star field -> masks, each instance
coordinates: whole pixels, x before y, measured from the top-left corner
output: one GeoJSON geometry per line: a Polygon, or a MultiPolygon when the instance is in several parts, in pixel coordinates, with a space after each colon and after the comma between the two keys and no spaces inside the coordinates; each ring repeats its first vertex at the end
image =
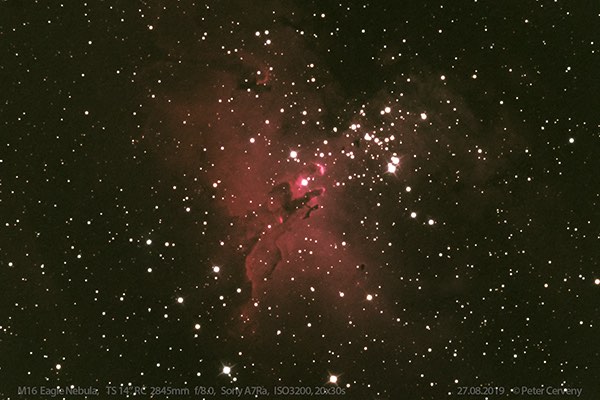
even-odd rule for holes
{"type": "MultiPolygon", "coordinates": [[[[600,203],[599,38],[600,8],[591,3],[547,2],[327,2],[267,1],[258,3],[185,0],[99,3],[5,2],[0,5],[1,83],[0,121],[4,140],[0,144],[0,344],[0,395],[9,399],[45,397],[18,388],[95,387],[99,396],[59,394],[56,398],[234,398],[287,398],[281,387],[309,387],[340,399],[437,399],[447,397],[518,398],[522,388],[582,389],[580,398],[595,399],[598,394],[600,255],[600,203]],[[176,388],[149,396],[151,387],[176,388]],[[261,387],[268,392],[242,393],[246,387],[261,387]],[[487,397],[472,388],[496,388],[487,397]]],[[[315,398],[302,392],[295,398],[315,398]]]]}

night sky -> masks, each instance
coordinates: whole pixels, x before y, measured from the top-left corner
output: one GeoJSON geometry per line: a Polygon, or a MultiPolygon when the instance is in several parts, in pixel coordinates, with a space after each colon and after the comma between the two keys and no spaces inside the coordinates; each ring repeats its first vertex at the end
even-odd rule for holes
{"type": "Polygon", "coordinates": [[[600,397],[600,5],[593,1],[318,2],[314,1],[101,1],[7,1],[0,5],[0,397],[41,400],[40,387],[97,387],[99,396],[61,395],[54,398],[150,398],[153,387],[182,389],[157,394],[156,398],[228,398],[221,388],[260,386],[269,392],[257,398],[417,399],[484,398],[462,388],[498,387],[490,398],[522,398],[511,387],[582,388],[581,399],[600,397]],[[277,385],[328,391],[320,396],[275,394],[277,385]],[[198,387],[213,388],[215,395],[200,395],[198,387]],[[131,396],[134,387],[145,387],[146,395],[131,396]],[[18,393],[25,386],[37,388],[38,393],[18,393]],[[106,386],[118,388],[112,397],[106,386]]]}

